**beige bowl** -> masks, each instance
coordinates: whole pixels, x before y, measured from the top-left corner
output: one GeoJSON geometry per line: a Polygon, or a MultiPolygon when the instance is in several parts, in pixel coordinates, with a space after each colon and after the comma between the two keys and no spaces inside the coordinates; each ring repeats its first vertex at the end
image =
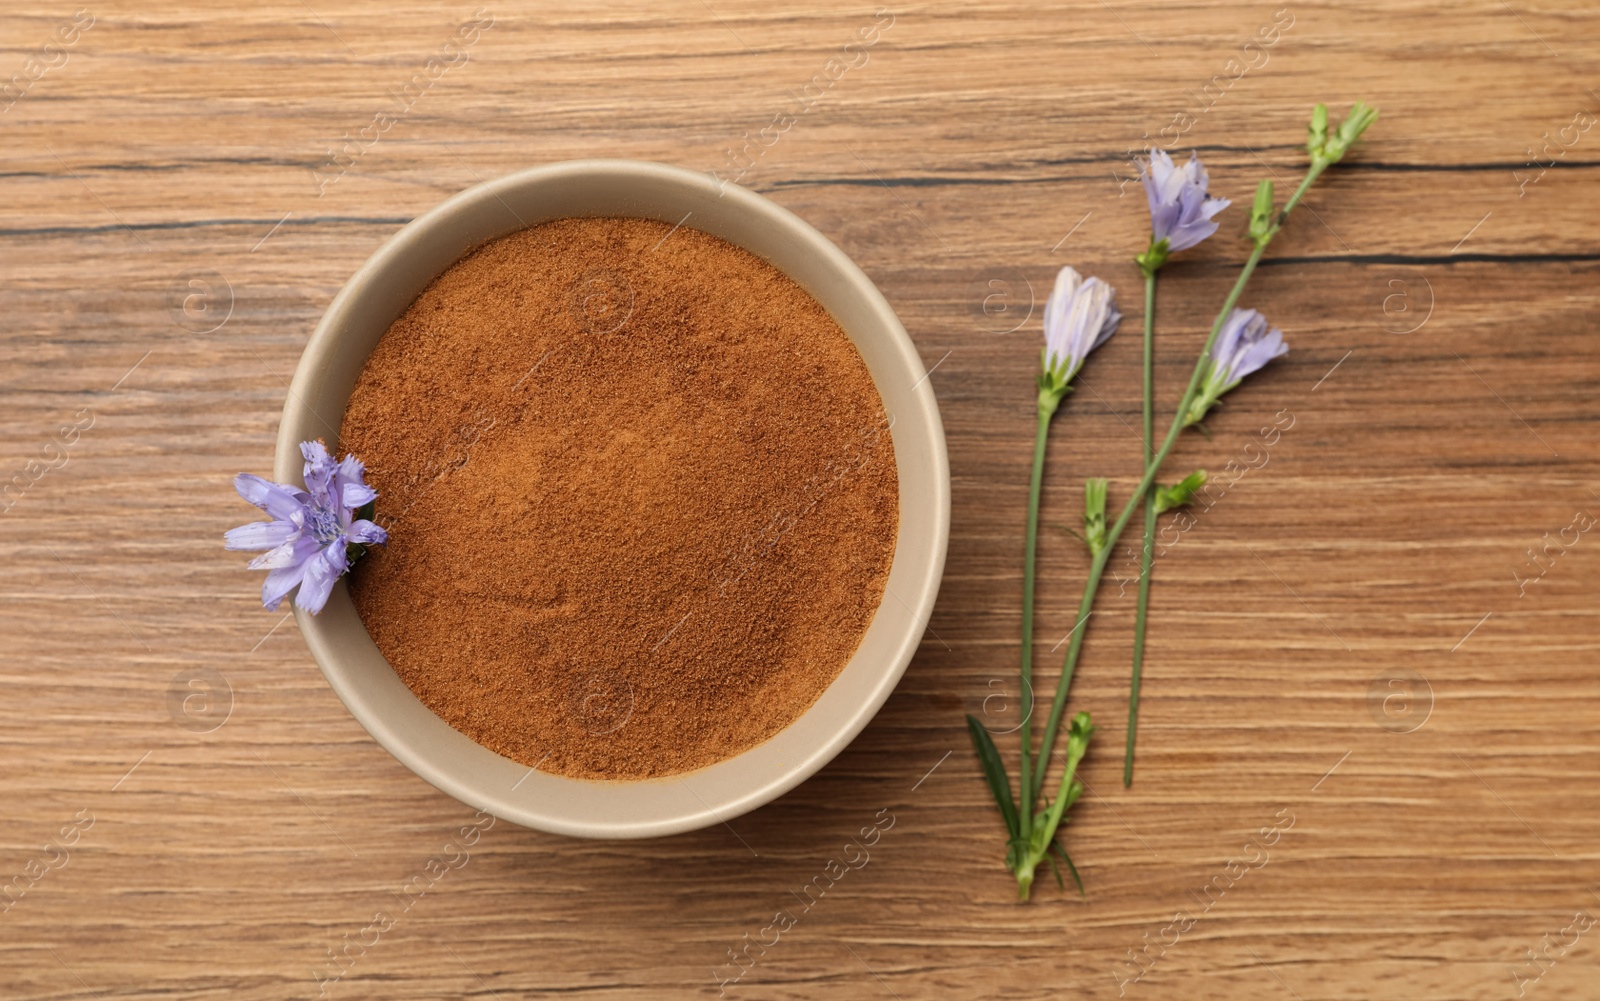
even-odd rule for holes
{"type": "Polygon", "coordinates": [[[301,483],[300,441],[319,437],[336,449],[330,430],[339,428],[354,381],[381,335],[433,279],[474,248],[494,238],[558,217],[607,215],[634,216],[690,225],[739,245],[767,260],[802,285],[834,316],[859,349],[893,422],[891,434],[898,471],[900,522],[886,595],[855,655],[817,702],[786,730],[738,756],[680,776],[642,781],[583,781],[531,770],[472,741],[436,716],[400,681],[366,631],[342,581],[319,616],[295,612],[301,631],[334,691],[375,739],[416,774],[460,801],[517,824],[566,835],[602,838],[636,838],[671,834],[724,822],[773,800],[821,769],[861,731],[888,697],[917,648],[933,608],[946,552],[951,494],[945,445],[937,404],[918,353],[885,298],[848,257],[806,222],[760,195],[685,169],[638,161],[586,160],[533,168],[468,189],[412,221],[385,243],[345,284],[311,337],[289,390],[277,441],[276,480],[301,483]]]}

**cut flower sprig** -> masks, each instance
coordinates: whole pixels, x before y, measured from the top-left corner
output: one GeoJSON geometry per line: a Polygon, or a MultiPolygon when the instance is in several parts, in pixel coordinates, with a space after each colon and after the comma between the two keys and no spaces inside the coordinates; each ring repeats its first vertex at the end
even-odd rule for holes
{"type": "Polygon", "coordinates": [[[1017,878],[1019,900],[1028,900],[1037,866],[1055,852],[1083,885],[1058,837],[1061,823],[1085,787],[1075,775],[1094,729],[1086,711],[1073,715],[1063,767],[1054,797],[1040,807],[1049,758],[1053,754],[1090,615],[1107,562],[1128,522],[1142,502],[1155,515],[1188,502],[1204,480],[1204,471],[1196,471],[1174,485],[1156,488],[1156,477],[1200,400],[1201,415],[1242,378],[1250,361],[1258,368],[1281,350],[1281,333],[1269,332],[1253,311],[1236,311],[1237,302],[1270,243],[1311,185],[1330,166],[1339,161],[1378,115],[1359,101],[1332,131],[1325,106],[1317,105],[1309,130],[1310,163],[1306,175],[1282,209],[1276,209],[1272,181],[1263,181],[1256,191],[1249,228],[1253,248],[1216,317],[1161,446],[1153,450],[1150,381],[1154,277],[1182,233],[1187,248],[1216,230],[1210,218],[1226,206],[1204,194],[1204,172],[1193,159],[1180,178],[1168,160],[1160,165],[1166,176],[1151,191],[1152,245],[1137,259],[1146,277],[1146,460],[1144,473],[1114,522],[1105,528],[1105,481],[1091,479],[1085,491],[1085,536],[1092,558],[1077,616],[1037,753],[1031,740],[1033,576],[1042,467],[1049,421],[1087,352],[1111,334],[1105,329],[1081,353],[1052,355],[1052,316],[1071,315],[1046,309],[1046,340],[1025,552],[1021,708],[1021,781],[1015,798],[1003,764],[987,730],[970,714],[967,722],[983,770],[1008,830],[1006,862],[1017,878]],[[1219,334],[1230,324],[1229,352],[1218,352],[1219,334]]]}
{"type": "MultiPolygon", "coordinates": [[[[1020,780],[1024,789],[1033,777],[1033,763],[1027,749],[1031,746],[1033,705],[1032,648],[1035,568],[1043,464],[1050,423],[1066,394],[1071,391],[1071,382],[1091,353],[1113,335],[1122,317],[1115,305],[1115,290],[1098,278],[1083,278],[1073,267],[1062,267],[1047,302],[1044,319],[1045,340],[1038,383],[1036,443],[1031,477],[1025,547],[1020,700],[1022,756],[1020,780]]],[[[1022,858],[1034,854],[1034,831],[1042,826],[1043,817],[1036,819],[1031,808],[1017,816],[1017,830],[1011,830],[1013,865],[1023,865],[1022,858]]],[[[1085,715],[1084,745],[1088,738],[1088,721],[1085,715]]],[[[979,726],[983,739],[989,735],[979,726]]]]}
{"type": "MultiPolygon", "coordinates": [[[[1141,179],[1146,192],[1151,220],[1151,240],[1146,250],[1135,258],[1144,278],[1145,303],[1142,366],[1143,460],[1147,466],[1154,458],[1154,328],[1157,276],[1171,253],[1192,248],[1215,233],[1220,226],[1213,219],[1232,202],[1209,196],[1209,175],[1196,153],[1181,170],[1162,149],[1153,146],[1141,179]]],[[[1156,498],[1161,489],[1153,480],[1144,493],[1144,517],[1136,607],[1136,625],[1130,682],[1128,725],[1125,749],[1124,785],[1130,784],[1144,652],[1144,627],[1149,607],[1156,518],[1163,511],[1156,498]]]]}
{"type": "MultiPolygon", "coordinates": [[[[1264,179],[1257,188],[1247,232],[1256,247],[1228,302],[1221,311],[1197,368],[1198,388],[1192,379],[1187,405],[1181,406],[1174,417],[1186,426],[1197,425],[1225,393],[1269,361],[1288,352],[1280,331],[1269,328],[1261,313],[1233,306],[1261,255],[1310,186],[1323,171],[1341,160],[1378,116],[1378,111],[1358,101],[1330,134],[1327,105],[1316,105],[1308,129],[1307,149],[1310,162],[1306,176],[1283,209],[1276,211],[1273,182],[1264,179]]],[[[1157,516],[1177,503],[1147,494],[1134,634],[1123,779],[1125,787],[1132,783],[1152,571],[1154,531],[1157,516]]],[[[1155,273],[1167,257],[1154,253],[1172,209],[1162,215],[1159,194],[1172,201],[1180,188],[1161,172],[1165,164],[1154,151],[1145,179],[1152,215],[1152,249],[1136,258],[1146,276],[1145,435],[1147,468],[1151,461],[1151,350],[1155,273]]],[[[1179,197],[1179,204],[1195,205],[1194,174],[1203,184],[1205,173],[1192,158],[1186,203],[1179,197]]],[[[1200,485],[1196,482],[1184,496],[1184,503],[1200,485]]],[[[1161,491],[1151,479],[1148,489],[1161,491]]]]}
{"type": "MultiPolygon", "coordinates": [[[[1110,553],[1184,428],[1191,407],[1210,368],[1211,353],[1219,335],[1272,240],[1313,183],[1330,166],[1339,161],[1377,116],[1377,111],[1358,101],[1334,133],[1329,134],[1327,106],[1319,104],[1313,113],[1308,144],[1311,162],[1304,178],[1281,210],[1274,211],[1273,184],[1269,179],[1259,182],[1249,232],[1253,247],[1213,323],[1166,436],[1108,534],[1106,547],[1094,556],[1041,744],[1040,759],[1044,759],[1054,746],[1072,677],[1082,648],[1086,623],[1110,553]]],[[[1024,802],[1036,800],[1042,788],[1043,769],[1024,793],[1024,802]]]]}
{"type": "MultiPolygon", "coordinates": [[[[1020,670],[1021,788],[1026,790],[1033,779],[1033,762],[1028,752],[1032,742],[1033,689],[1032,681],[1035,574],[1039,512],[1044,461],[1051,422],[1089,355],[1115,333],[1122,316],[1115,306],[1115,290],[1098,278],[1085,278],[1072,267],[1060,269],[1044,311],[1044,338],[1036,404],[1036,435],[1031,474],[1025,538],[1020,670]]],[[[1051,822],[1047,813],[1035,816],[1032,809],[1019,813],[1006,770],[987,730],[970,714],[967,719],[972,740],[1008,830],[1007,866],[1031,872],[1053,843],[1047,838],[1041,849],[1035,842],[1035,834],[1047,826],[1054,833],[1066,803],[1051,822]]],[[[1081,744],[1085,750],[1091,728],[1087,714],[1082,715],[1081,744]]],[[[1059,844],[1054,845],[1068,867],[1072,866],[1059,844]]]]}

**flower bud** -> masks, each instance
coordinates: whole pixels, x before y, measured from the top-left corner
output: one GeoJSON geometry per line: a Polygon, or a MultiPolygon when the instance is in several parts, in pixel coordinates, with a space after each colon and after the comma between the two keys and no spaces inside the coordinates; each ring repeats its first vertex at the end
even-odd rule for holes
{"type": "Polygon", "coordinates": [[[1165,261],[1168,255],[1191,248],[1216,232],[1219,226],[1212,218],[1230,204],[1229,200],[1209,197],[1209,174],[1195,153],[1183,167],[1178,167],[1164,150],[1154,146],[1141,174],[1151,215],[1151,248],[1137,259],[1146,274],[1153,274],[1165,261]]]}
{"type": "Polygon", "coordinates": [[[1211,353],[1206,361],[1202,383],[1191,400],[1185,419],[1185,427],[1197,424],[1225,393],[1236,387],[1242,379],[1258,370],[1273,359],[1287,353],[1281,331],[1275,328],[1270,329],[1264,316],[1255,310],[1235,308],[1224,323],[1213,343],[1211,353]]]}
{"type": "Polygon", "coordinates": [[[1379,115],[1378,110],[1358,101],[1352,106],[1348,115],[1341,121],[1332,135],[1328,133],[1328,119],[1325,106],[1318,105],[1309,128],[1308,148],[1314,165],[1324,167],[1339,162],[1354,145],[1367,128],[1376,121],[1379,115]]]}
{"type": "Polygon", "coordinates": [[[1068,738],[1068,760],[1074,764],[1081,758],[1095,729],[1092,724],[1090,714],[1086,711],[1081,711],[1075,714],[1070,724],[1068,738]]]}
{"type": "Polygon", "coordinates": [[[1196,470],[1180,482],[1170,486],[1158,486],[1155,492],[1155,510],[1158,515],[1188,504],[1206,480],[1207,474],[1205,470],[1196,470]]]}
{"type": "Polygon", "coordinates": [[[1098,278],[1085,279],[1072,267],[1063,267],[1058,274],[1054,288],[1046,303],[1044,321],[1045,345],[1042,354],[1042,369],[1038,380],[1040,412],[1052,412],[1069,390],[1071,380],[1091,353],[1115,332],[1122,316],[1115,306],[1115,290],[1098,278]]]}
{"type": "Polygon", "coordinates": [[[1257,189],[1249,223],[1249,234],[1254,241],[1260,243],[1271,238],[1278,228],[1274,221],[1274,207],[1275,203],[1273,182],[1269,179],[1262,179],[1257,189]]]}
{"type": "Polygon", "coordinates": [[[1105,513],[1107,498],[1108,481],[1104,478],[1088,478],[1085,483],[1084,539],[1092,555],[1098,555],[1105,547],[1107,534],[1105,513]]]}
{"type": "Polygon", "coordinates": [[[1315,159],[1321,156],[1327,139],[1328,114],[1326,105],[1320,103],[1315,106],[1308,130],[1308,151],[1311,157],[1315,159]]]}

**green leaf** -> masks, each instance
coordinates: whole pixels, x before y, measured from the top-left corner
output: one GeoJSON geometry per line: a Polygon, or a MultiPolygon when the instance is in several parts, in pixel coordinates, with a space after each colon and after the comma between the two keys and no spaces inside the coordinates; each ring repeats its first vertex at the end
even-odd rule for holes
{"type": "Polygon", "coordinates": [[[372,520],[375,514],[375,501],[369,501],[366,505],[362,506],[355,514],[356,519],[372,520]]]}
{"type": "Polygon", "coordinates": [[[1080,895],[1087,897],[1083,882],[1072,861],[1058,840],[1054,840],[1051,846],[1058,852],[1070,871],[1079,889],[1080,895]]]}
{"type": "Polygon", "coordinates": [[[1048,526],[1073,537],[1087,546],[1089,541],[1082,535],[1068,526],[1053,522],[1048,522],[1048,526]]]}
{"type": "Polygon", "coordinates": [[[989,733],[976,718],[969,714],[966,718],[972,740],[982,768],[1012,839],[1019,837],[1020,825],[1016,804],[1004,765],[989,733]]]}
{"type": "Polygon", "coordinates": [[[1004,859],[1006,868],[1014,872],[1024,857],[1028,847],[1019,836],[1011,839],[1007,843],[1007,851],[1004,859]]]}

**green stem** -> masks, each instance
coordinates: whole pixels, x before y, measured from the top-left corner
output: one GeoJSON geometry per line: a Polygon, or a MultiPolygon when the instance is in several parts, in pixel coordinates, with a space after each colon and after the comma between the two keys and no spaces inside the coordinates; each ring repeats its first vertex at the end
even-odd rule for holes
{"type": "MultiPolygon", "coordinates": [[[[1105,566],[1124,529],[1153,481],[1160,466],[1174,446],[1183,426],[1183,419],[1201,382],[1210,351],[1223,323],[1231,312],[1266,248],[1269,239],[1258,243],[1247,260],[1240,275],[1212,327],[1166,437],[1112,528],[1108,532],[1105,546],[1093,560],[1080,605],[1078,622],[1071,639],[1040,748],[1039,758],[1042,762],[1052,749],[1065,705],[1066,696],[1083,643],[1086,621],[1091,610],[1105,566]]],[[[1042,786],[1042,768],[1035,776],[1034,799],[1038,796],[1042,786]]]]}
{"type": "Polygon", "coordinates": [[[1053,839],[1065,809],[1068,805],[1067,798],[1074,780],[1076,769],[1087,749],[1087,741],[1080,747],[1074,747],[1069,740],[1069,753],[1059,782],[1057,795],[1052,802],[1045,819],[1045,829],[1050,836],[1046,839],[1045,850],[1040,855],[1041,860],[1048,853],[1049,841],[1053,839]]]}
{"type": "MultiPolygon", "coordinates": [[[[1021,770],[1019,790],[1025,797],[1032,781],[1031,742],[1031,717],[1033,709],[1032,669],[1033,663],[1033,627],[1036,553],[1043,470],[1050,422],[1060,398],[1041,391],[1039,398],[1037,427],[1028,506],[1024,556],[1021,654],[1019,706],[1021,713],[1021,770]]],[[[1032,800],[1023,803],[1019,818],[1021,836],[1025,844],[1031,833],[1033,816],[1032,800]]]]}
{"type": "Polygon", "coordinates": [[[1144,539],[1141,557],[1141,572],[1136,607],[1135,633],[1130,684],[1128,726],[1125,746],[1124,787],[1131,787],[1139,711],[1149,598],[1154,533],[1157,519],[1153,501],[1147,494],[1144,524],[1144,539]]]}
{"type": "Polygon", "coordinates": [[[1330,164],[1319,161],[1314,161],[1308,171],[1306,176],[1278,215],[1276,220],[1274,233],[1266,238],[1270,243],[1271,235],[1275,235],[1276,228],[1281,228],[1289,215],[1306,193],[1314,182],[1330,164]]]}
{"type": "MultiPolygon", "coordinates": [[[[1172,450],[1184,426],[1184,418],[1202,382],[1210,352],[1223,324],[1231,313],[1255,269],[1285,218],[1323,168],[1314,165],[1278,218],[1277,225],[1258,240],[1214,322],[1177,409],[1167,435],[1107,536],[1104,548],[1094,557],[1087,577],[1078,615],[1037,757],[1040,762],[1046,761],[1056,739],[1075,667],[1081,651],[1086,625],[1107,562],[1129,520],[1149,489],[1160,467],[1172,450]]],[[[1023,790],[1023,799],[1031,805],[1042,791],[1045,768],[1041,767],[1033,773],[1033,787],[1023,790]]]]}
{"type": "MultiPolygon", "coordinates": [[[[1144,529],[1137,602],[1129,702],[1128,728],[1125,747],[1124,786],[1131,786],[1150,587],[1156,515],[1154,500],[1155,485],[1153,480],[1144,495],[1144,529]]],[[[1156,270],[1147,270],[1145,274],[1145,315],[1143,353],[1144,398],[1143,405],[1144,461],[1147,469],[1154,457],[1153,424],[1153,353],[1156,270]]]]}
{"type": "Polygon", "coordinates": [[[1019,887],[1019,898],[1025,900],[1038,863],[1046,859],[1055,840],[1064,815],[1083,790],[1084,786],[1075,780],[1076,770],[1087,750],[1088,744],[1094,730],[1088,713],[1080,712],[1075,718],[1069,732],[1063,770],[1057,794],[1042,817],[1040,825],[1019,861],[1017,872],[1019,887]]]}

